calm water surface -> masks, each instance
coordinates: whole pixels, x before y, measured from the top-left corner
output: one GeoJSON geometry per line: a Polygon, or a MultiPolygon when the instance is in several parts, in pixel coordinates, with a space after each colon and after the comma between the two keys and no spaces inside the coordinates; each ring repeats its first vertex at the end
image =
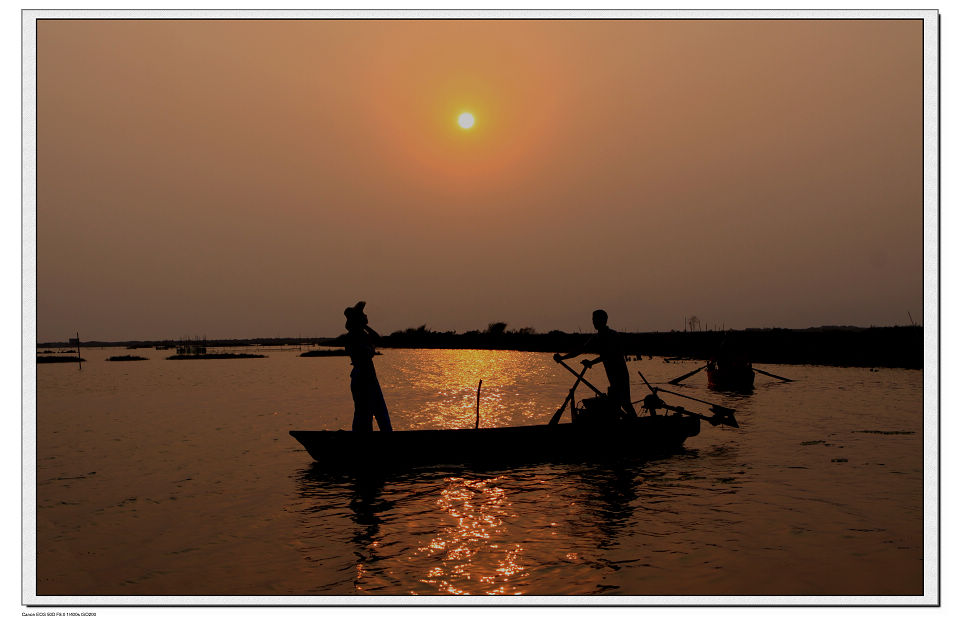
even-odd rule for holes
{"type": "MultiPolygon", "coordinates": [[[[264,350],[265,360],[166,361],[171,351],[85,350],[83,371],[70,364],[40,364],[37,375],[37,593],[45,595],[911,595],[923,594],[922,433],[922,371],[767,365],[760,368],[798,380],[788,385],[758,375],[757,391],[747,396],[708,391],[703,373],[688,379],[683,391],[736,408],[741,429],[704,427],[680,455],[645,462],[545,464],[496,469],[445,466],[363,478],[333,475],[313,470],[310,457],[286,432],[291,429],[349,429],[352,418],[347,359],[299,358],[296,350],[264,350]],[[108,356],[135,353],[151,359],[138,362],[106,362],[108,356]]],[[[477,381],[483,379],[481,427],[545,423],[563,400],[573,378],[546,354],[479,351],[387,350],[375,361],[396,429],[473,427],[477,381]]],[[[659,358],[628,364],[660,383],[697,367],[703,362],[668,363],[659,358]]],[[[587,378],[605,386],[601,368],[587,378]]]]}

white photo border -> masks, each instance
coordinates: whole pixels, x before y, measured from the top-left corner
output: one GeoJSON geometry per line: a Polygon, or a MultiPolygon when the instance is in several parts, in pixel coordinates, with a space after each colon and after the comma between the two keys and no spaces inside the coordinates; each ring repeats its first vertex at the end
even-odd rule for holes
{"type": "Polygon", "coordinates": [[[934,10],[434,10],[66,10],[22,10],[22,370],[22,533],[22,605],[30,606],[522,606],[939,606],[941,586],[940,335],[940,13],[934,10]],[[36,21],[46,19],[122,19],[626,19],[914,19],[923,20],[923,256],[924,324],[923,415],[924,479],[923,496],[924,538],[924,594],[919,596],[613,596],[596,597],[562,596],[487,597],[408,596],[359,597],[341,596],[38,596],[36,580],[36,380],[37,246],[36,242],[37,54],[36,21]]]}

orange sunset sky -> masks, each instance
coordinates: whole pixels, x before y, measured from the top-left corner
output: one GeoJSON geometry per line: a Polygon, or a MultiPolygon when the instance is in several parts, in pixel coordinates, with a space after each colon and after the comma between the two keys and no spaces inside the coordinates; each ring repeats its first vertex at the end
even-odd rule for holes
{"type": "Polygon", "coordinates": [[[915,20],[39,20],[37,31],[37,340],[130,340],[202,335],[212,338],[334,335],[343,331],[343,308],[365,298],[372,326],[383,333],[423,324],[438,330],[470,330],[501,320],[513,327],[589,331],[591,310],[604,306],[615,329],[635,332],[680,329],[685,316],[727,328],[905,324],[922,320],[923,136],[922,21],[915,20]],[[474,127],[462,129],[456,121],[463,111],[474,115],[474,127]]]}

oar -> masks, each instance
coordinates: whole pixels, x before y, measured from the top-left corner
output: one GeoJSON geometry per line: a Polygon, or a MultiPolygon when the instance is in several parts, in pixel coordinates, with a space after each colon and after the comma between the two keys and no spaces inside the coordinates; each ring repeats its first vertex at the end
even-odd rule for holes
{"type": "Polygon", "coordinates": [[[576,381],[568,393],[563,403],[553,416],[549,422],[550,426],[557,425],[565,409],[570,401],[573,400],[575,390],[581,381],[583,381],[583,377],[588,369],[589,367],[585,365],[582,372],[577,377],[576,381]]]}
{"type": "Polygon", "coordinates": [[[642,372],[642,371],[639,370],[637,371],[644,383],[650,391],[652,394],[656,395],[658,389],[655,389],[646,379],[642,372]]]}
{"type": "Polygon", "coordinates": [[[714,414],[714,418],[701,417],[715,426],[718,424],[726,424],[738,428],[740,427],[734,415],[735,410],[694,397],[667,390],[661,390],[662,392],[674,395],[711,406],[711,411],[714,414]]]}
{"type": "Polygon", "coordinates": [[[576,376],[581,377],[583,383],[592,390],[599,396],[605,396],[605,394],[594,386],[580,375],[577,374],[575,370],[570,367],[561,360],[559,363],[565,368],[569,371],[576,376]]]}
{"type": "MultiPolygon", "coordinates": [[[[713,403],[668,390],[653,387],[646,379],[643,375],[641,371],[637,371],[641,378],[653,394],[653,395],[659,397],[656,393],[661,392],[685,398],[711,406],[711,411],[715,416],[711,418],[680,408],[663,405],[679,412],[697,416],[715,426],[719,424],[726,424],[733,427],[739,428],[739,425],[735,418],[734,414],[735,410],[713,403]]],[[[643,400],[635,402],[636,404],[643,400]]]]}
{"type": "Polygon", "coordinates": [[[700,367],[695,370],[667,382],[674,385],[687,378],[699,372],[707,367],[706,365],[700,367]]]}
{"type": "Polygon", "coordinates": [[[780,380],[786,382],[793,382],[793,380],[773,374],[764,371],[756,368],[752,368],[752,370],[758,373],[780,380]]]}
{"type": "Polygon", "coordinates": [[[659,389],[660,391],[665,393],[670,394],[684,398],[701,403],[708,405],[712,407],[716,407],[724,409],[729,409],[717,404],[694,397],[668,390],[663,389],[659,389]]]}

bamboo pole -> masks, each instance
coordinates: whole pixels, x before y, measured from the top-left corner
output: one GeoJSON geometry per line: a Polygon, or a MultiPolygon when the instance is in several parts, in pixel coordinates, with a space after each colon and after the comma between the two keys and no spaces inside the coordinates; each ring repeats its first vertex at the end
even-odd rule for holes
{"type": "Polygon", "coordinates": [[[476,420],[475,429],[479,429],[480,415],[480,395],[482,384],[482,378],[479,382],[477,390],[477,397],[476,416],[476,420]]]}

